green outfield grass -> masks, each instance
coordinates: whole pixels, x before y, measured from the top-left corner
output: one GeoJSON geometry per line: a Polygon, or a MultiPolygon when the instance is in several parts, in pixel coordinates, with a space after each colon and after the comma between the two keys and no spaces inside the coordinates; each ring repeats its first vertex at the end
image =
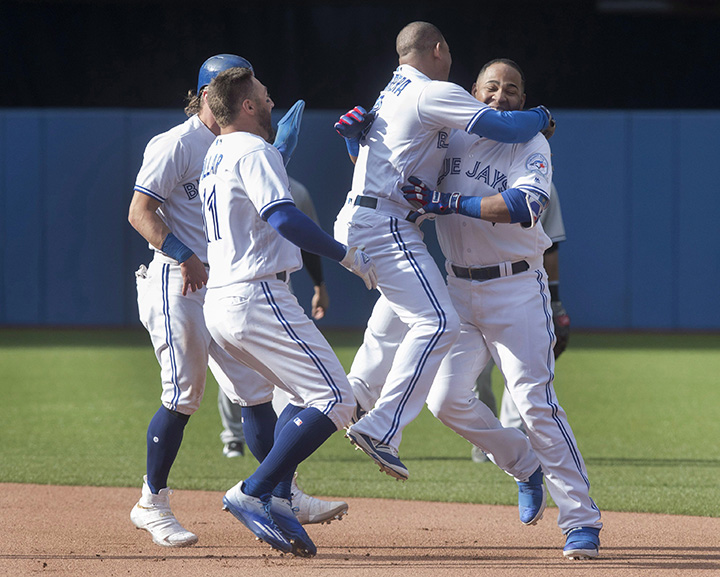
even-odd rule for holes
{"type": "MultiPolygon", "coordinates": [[[[569,418],[587,465],[595,501],[605,510],[720,516],[720,335],[575,334],[569,348],[556,365],[556,390],[569,418]]],[[[159,405],[159,370],[146,333],[141,330],[1,330],[0,335],[0,482],[139,487],[144,470],[146,426],[159,405]]],[[[491,464],[472,464],[469,444],[438,422],[426,410],[405,431],[400,455],[411,472],[411,480],[402,484],[379,472],[375,465],[338,433],[300,467],[301,484],[308,493],[331,496],[396,498],[515,505],[517,489],[513,480],[491,464]]],[[[254,471],[254,458],[225,459],[218,436],[221,428],[216,405],[217,384],[210,378],[204,403],[187,426],[183,447],[169,479],[173,488],[224,490],[254,471]]],[[[327,336],[347,368],[360,341],[360,333],[327,332],[327,336]]],[[[496,393],[502,388],[497,370],[493,378],[496,393]]]]}

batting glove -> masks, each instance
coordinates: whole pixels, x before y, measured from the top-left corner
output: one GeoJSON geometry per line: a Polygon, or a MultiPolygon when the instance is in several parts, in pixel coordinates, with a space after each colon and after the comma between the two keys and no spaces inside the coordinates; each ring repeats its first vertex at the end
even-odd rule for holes
{"type": "Polygon", "coordinates": [[[363,279],[368,290],[376,289],[377,285],[377,275],[374,264],[371,258],[358,247],[349,247],[344,258],[340,262],[340,264],[355,274],[363,279]]]}
{"type": "Polygon", "coordinates": [[[553,317],[554,329],[556,337],[556,343],[554,349],[554,355],[556,359],[561,355],[568,345],[570,333],[570,318],[560,301],[552,301],[551,306],[553,313],[553,317]]]}
{"type": "Polygon", "coordinates": [[[444,193],[427,188],[425,184],[416,177],[412,176],[407,180],[412,184],[401,187],[401,189],[406,200],[417,209],[407,219],[414,222],[421,216],[428,213],[443,215],[457,213],[461,196],[459,193],[444,193]]]}
{"type": "Polygon", "coordinates": [[[305,106],[304,100],[298,100],[281,119],[278,123],[275,140],[273,144],[280,152],[283,158],[284,165],[287,166],[294,151],[297,145],[301,121],[305,106]]]}
{"type": "Polygon", "coordinates": [[[348,152],[352,157],[357,157],[359,153],[359,148],[360,140],[368,130],[374,119],[374,114],[368,114],[364,108],[360,106],[356,106],[345,114],[341,116],[334,126],[338,133],[345,139],[348,152]]]}

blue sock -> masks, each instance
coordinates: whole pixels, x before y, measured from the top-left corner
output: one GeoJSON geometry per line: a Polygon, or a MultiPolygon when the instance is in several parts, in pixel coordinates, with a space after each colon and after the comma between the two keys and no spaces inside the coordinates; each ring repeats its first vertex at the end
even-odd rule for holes
{"type": "Polygon", "coordinates": [[[168,476],[181,444],[185,427],[190,417],[175,411],[168,410],[165,406],[161,406],[150,421],[147,432],[147,483],[152,493],[157,494],[159,490],[167,487],[168,476]]]}
{"type": "Polygon", "coordinates": [[[245,435],[245,442],[252,453],[259,462],[263,461],[272,448],[274,440],[274,432],[276,427],[277,417],[271,401],[263,404],[249,407],[242,407],[243,428],[245,435]]]}
{"type": "Polygon", "coordinates": [[[281,430],[272,449],[266,458],[246,481],[242,491],[249,495],[259,497],[272,493],[280,481],[301,462],[309,456],[327,440],[337,429],[331,419],[315,408],[306,408],[301,411],[288,423],[281,430]]]}
{"type": "MultiPolygon", "coordinates": [[[[296,405],[288,404],[278,418],[277,424],[275,428],[274,436],[276,440],[279,436],[282,429],[298,415],[304,408],[296,405]]],[[[291,482],[296,469],[294,466],[285,474],[272,492],[275,497],[291,500],[291,482]]]]}

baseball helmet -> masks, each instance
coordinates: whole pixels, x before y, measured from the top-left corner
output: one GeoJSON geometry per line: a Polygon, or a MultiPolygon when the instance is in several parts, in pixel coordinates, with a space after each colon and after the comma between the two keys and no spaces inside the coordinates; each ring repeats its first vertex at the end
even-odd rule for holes
{"type": "Polygon", "coordinates": [[[198,77],[197,94],[199,94],[202,88],[207,85],[220,73],[230,68],[239,67],[248,68],[254,72],[252,65],[249,61],[239,56],[231,54],[220,54],[209,58],[203,64],[200,69],[198,77]]]}

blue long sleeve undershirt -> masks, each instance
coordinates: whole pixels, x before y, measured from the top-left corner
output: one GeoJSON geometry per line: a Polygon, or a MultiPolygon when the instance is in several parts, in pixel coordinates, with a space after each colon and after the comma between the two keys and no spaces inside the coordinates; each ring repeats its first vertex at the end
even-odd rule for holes
{"type": "MultiPolygon", "coordinates": [[[[501,194],[510,213],[511,223],[521,223],[530,221],[530,213],[525,200],[525,193],[519,189],[515,188],[511,188],[502,192],[501,194]]],[[[462,195],[458,205],[458,213],[467,216],[474,218],[481,218],[481,202],[483,197],[471,196],[462,195]]]]}
{"type": "Polygon", "coordinates": [[[540,110],[534,109],[523,111],[502,111],[491,109],[487,109],[475,119],[474,123],[467,127],[467,132],[499,142],[510,143],[518,143],[530,141],[538,132],[548,127],[548,116],[540,110]]]}
{"type": "Polygon", "coordinates": [[[346,247],[325,232],[291,202],[276,204],[266,211],[262,216],[279,234],[300,248],[305,251],[323,256],[339,262],[345,257],[346,247]]]}

